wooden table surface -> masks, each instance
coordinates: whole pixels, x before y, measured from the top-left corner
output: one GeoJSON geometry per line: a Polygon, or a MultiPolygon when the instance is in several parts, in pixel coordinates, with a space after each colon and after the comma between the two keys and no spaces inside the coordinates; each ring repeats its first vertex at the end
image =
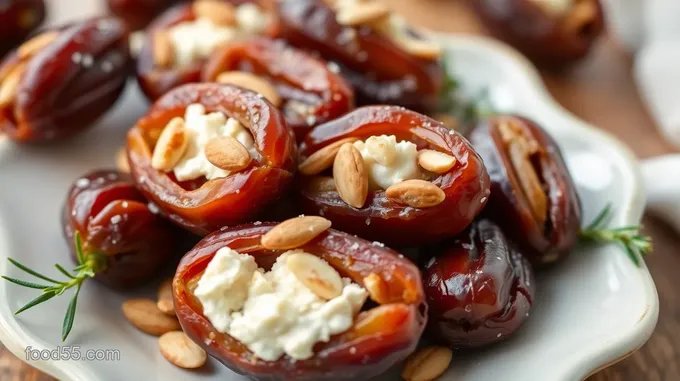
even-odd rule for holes
{"type": "MultiPolygon", "coordinates": [[[[637,92],[631,73],[632,59],[620,50],[611,40],[604,38],[585,61],[570,71],[559,75],[544,73],[543,78],[554,97],[571,112],[594,125],[611,132],[627,143],[640,158],[644,158],[677,151],[660,137],[637,92]]],[[[661,305],[660,317],[655,333],[643,348],[628,358],[590,377],[587,381],[635,381],[680,380],[680,294],[676,293],[677,272],[680,267],[680,257],[675,249],[680,246],[680,237],[661,222],[650,217],[645,217],[645,232],[653,237],[655,252],[646,260],[657,286],[661,305]]],[[[404,14],[415,24],[442,31],[478,34],[487,34],[464,3],[458,0],[390,0],[396,9],[404,14]]],[[[34,369],[16,358],[0,344],[0,381],[50,381],[54,379],[34,369]]]]}

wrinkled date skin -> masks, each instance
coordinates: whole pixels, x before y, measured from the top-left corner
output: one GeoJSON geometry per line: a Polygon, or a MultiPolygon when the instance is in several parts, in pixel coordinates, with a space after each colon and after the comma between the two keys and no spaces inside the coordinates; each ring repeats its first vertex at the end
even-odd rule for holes
{"type": "Polygon", "coordinates": [[[0,103],[0,130],[16,141],[25,142],[39,142],[68,137],[88,127],[113,106],[123,91],[131,63],[128,44],[128,31],[123,22],[115,18],[95,18],[41,33],[56,33],[56,37],[46,46],[27,56],[20,55],[23,45],[6,57],[0,68],[0,81],[4,86],[18,76],[15,95],[10,102],[0,103]]]}
{"type": "Polygon", "coordinates": [[[131,30],[137,30],[142,29],[154,19],[158,14],[171,5],[178,2],[178,0],[107,0],[108,9],[115,15],[123,19],[127,23],[131,30]]]}
{"type": "Polygon", "coordinates": [[[82,242],[84,254],[92,253],[106,255],[106,263],[103,271],[96,274],[95,279],[114,288],[124,288],[133,287],[148,280],[175,252],[175,228],[161,217],[155,214],[150,210],[144,197],[136,188],[129,175],[115,171],[94,171],[76,180],[69,191],[63,210],[63,231],[75,261],[76,255],[74,237],[75,231],[79,232],[82,242]]]}
{"type": "MultiPolygon", "coordinates": [[[[196,16],[190,1],[175,6],[165,11],[149,25],[137,62],[136,72],[138,81],[143,92],[151,101],[159,98],[170,90],[184,84],[201,82],[201,72],[207,60],[197,61],[182,67],[160,67],[156,64],[153,56],[154,46],[154,33],[166,30],[180,23],[195,20],[196,16]]],[[[273,22],[271,27],[264,33],[265,36],[275,38],[278,33],[278,23],[273,22]]],[[[250,2],[260,4],[265,9],[269,9],[258,1],[230,0],[227,1],[236,5],[250,2]]]]}
{"type": "Polygon", "coordinates": [[[275,85],[283,100],[281,108],[288,124],[295,133],[297,140],[301,141],[314,126],[335,119],[351,110],[354,106],[354,94],[350,85],[339,75],[330,70],[327,63],[293,47],[286,46],[285,42],[266,39],[231,44],[212,57],[205,66],[202,77],[204,81],[215,81],[221,73],[229,71],[247,71],[267,79],[275,85]]]}
{"type": "Polygon", "coordinates": [[[468,230],[452,241],[443,243],[436,256],[431,259],[424,270],[424,287],[428,304],[430,308],[430,318],[428,328],[434,339],[454,348],[483,346],[504,340],[517,330],[527,318],[534,299],[535,291],[533,271],[528,261],[509,244],[500,228],[488,219],[475,220],[468,230]]]}
{"type": "Polygon", "coordinates": [[[184,331],[192,340],[225,365],[234,371],[260,381],[317,381],[366,380],[383,372],[406,357],[415,349],[427,321],[427,307],[425,303],[419,270],[415,265],[388,248],[380,247],[345,233],[330,229],[299,249],[324,259],[344,277],[348,277],[360,285],[364,285],[363,279],[372,273],[384,280],[381,294],[376,298],[370,295],[379,305],[358,315],[352,328],[346,332],[331,337],[330,342],[317,344],[314,349],[315,355],[307,360],[292,361],[287,355],[276,361],[269,362],[259,359],[243,344],[226,334],[217,331],[203,314],[201,303],[192,293],[200,277],[217,250],[227,246],[241,253],[252,255],[261,267],[268,269],[282,251],[265,250],[260,244],[261,237],[276,224],[265,223],[260,225],[245,225],[216,232],[206,237],[181,260],[172,284],[177,315],[184,331]]]}
{"type": "Polygon", "coordinates": [[[205,235],[224,226],[242,223],[254,217],[273,201],[284,195],[293,178],[297,152],[295,140],[280,111],[253,92],[233,86],[214,83],[184,85],[171,91],[156,102],[148,113],[128,132],[127,149],[128,159],[133,176],[141,192],[160,207],[162,213],[168,216],[172,221],[196,234],[205,235]],[[205,181],[196,180],[179,184],[171,174],[154,169],[151,164],[151,156],[158,137],[169,121],[175,117],[183,117],[187,106],[196,103],[202,104],[208,112],[222,112],[227,116],[236,119],[252,133],[258,155],[247,168],[226,177],[205,181]]]}
{"type": "Polygon", "coordinates": [[[466,228],[485,206],[489,193],[489,178],[482,160],[469,143],[458,133],[445,127],[439,122],[426,116],[395,106],[368,106],[358,109],[340,118],[317,127],[309,134],[300,148],[301,161],[322,148],[338,140],[351,137],[363,140],[376,135],[395,135],[398,141],[404,140],[412,142],[420,149],[433,149],[453,156],[458,160],[453,168],[430,181],[444,191],[446,198],[441,204],[430,208],[415,208],[392,201],[386,197],[384,190],[370,191],[363,208],[354,208],[343,201],[335,189],[319,189],[314,186],[314,176],[302,177],[300,190],[306,214],[320,214],[331,220],[336,228],[356,234],[367,239],[380,241],[393,246],[414,246],[454,236],[466,228]]]}
{"type": "Polygon", "coordinates": [[[579,60],[587,55],[596,39],[603,33],[604,25],[603,11],[599,0],[574,0],[572,5],[564,13],[550,8],[549,1],[531,0],[474,0],[472,3],[480,17],[495,36],[508,42],[541,66],[559,68],[579,60]]]}
{"type": "Polygon", "coordinates": [[[471,133],[470,141],[483,158],[491,179],[491,193],[489,205],[484,212],[500,225],[511,240],[519,245],[522,251],[535,266],[546,265],[565,256],[578,240],[581,218],[581,203],[574,184],[559,149],[553,139],[540,127],[526,118],[514,116],[495,116],[481,122],[471,133]]]}
{"type": "Polygon", "coordinates": [[[426,112],[436,110],[438,103],[444,77],[443,67],[437,61],[418,58],[407,53],[388,38],[367,27],[352,28],[341,25],[336,21],[336,13],[322,0],[281,0],[279,6],[281,25],[281,37],[298,47],[319,53],[324,59],[337,63],[340,67],[342,73],[355,88],[358,103],[363,105],[384,103],[403,106],[417,111],[426,112]]]}
{"type": "Polygon", "coordinates": [[[0,57],[17,45],[42,23],[45,17],[45,5],[44,0],[5,0],[0,7],[0,57]]]}

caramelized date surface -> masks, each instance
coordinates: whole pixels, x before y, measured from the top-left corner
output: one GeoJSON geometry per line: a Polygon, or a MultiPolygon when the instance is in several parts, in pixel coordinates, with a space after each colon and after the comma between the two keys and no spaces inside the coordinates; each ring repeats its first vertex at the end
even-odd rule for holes
{"type": "Polygon", "coordinates": [[[212,356],[234,371],[256,380],[281,381],[365,380],[382,373],[405,357],[415,349],[426,323],[427,312],[419,270],[413,263],[387,248],[377,246],[358,238],[332,229],[328,230],[300,248],[306,252],[324,259],[344,277],[348,277],[361,286],[365,278],[373,274],[382,280],[379,294],[370,295],[374,300],[378,299],[380,305],[360,313],[355,319],[354,326],[348,331],[331,337],[329,342],[317,344],[314,349],[315,354],[311,359],[294,361],[285,356],[276,361],[269,362],[259,359],[244,345],[230,336],[216,330],[202,313],[201,303],[192,293],[197,281],[219,248],[228,247],[241,253],[252,255],[260,267],[268,268],[283,251],[266,250],[260,245],[261,237],[273,228],[274,224],[266,223],[259,225],[244,225],[216,232],[206,237],[180,261],[173,283],[173,289],[176,311],[184,332],[197,344],[203,348],[212,356]]]}
{"type": "Polygon", "coordinates": [[[232,71],[244,71],[253,73],[268,80],[275,85],[283,100],[281,107],[288,124],[295,132],[297,140],[301,141],[314,126],[336,118],[351,110],[354,105],[354,96],[352,88],[341,76],[331,70],[333,66],[302,51],[286,45],[283,41],[277,41],[265,39],[231,44],[213,56],[204,69],[202,77],[204,81],[216,81],[221,73],[232,71]]]}
{"type": "Polygon", "coordinates": [[[336,14],[324,0],[283,0],[278,3],[281,21],[281,37],[300,48],[316,52],[325,59],[338,64],[343,75],[356,88],[358,104],[369,104],[382,103],[398,105],[423,112],[436,110],[444,75],[443,68],[437,61],[420,58],[408,53],[390,39],[367,26],[350,27],[339,24],[336,19],[336,14]]]}
{"type": "Polygon", "coordinates": [[[146,116],[141,119],[128,133],[127,152],[131,170],[138,187],[145,196],[156,203],[164,214],[177,224],[199,235],[205,235],[226,225],[233,225],[247,221],[265,209],[267,205],[284,194],[292,180],[295,169],[296,146],[292,132],[287,126],[281,112],[255,93],[234,86],[213,83],[209,84],[188,84],[173,90],[157,101],[146,116]],[[228,176],[207,181],[193,181],[191,188],[177,182],[171,174],[152,168],[151,158],[158,136],[173,118],[184,116],[186,107],[196,103],[203,105],[207,113],[220,112],[237,120],[251,132],[258,154],[246,168],[228,176]]]}
{"type": "Polygon", "coordinates": [[[110,11],[115,15],[123,19],[132,30],[142,29],[148,24],[160,13],[169,6],[179,1],[177,0],[107,0],[107,4],[110,11]]]}
{"type": "Polygon", "coordinates": [[[534,299],[534,277],[530,264],[506,239],[499,227],[489,220],[482,219],[474,222],[469,229],[454,240],[442,244],[439,251],[426,266],[424,274],[424,287],[428,304],[430,308],[430,318],[428,329],[433,333],[432,337],[454,348],[483,346],[504,340],[517,330],[527,318],[534,299]]]}
{"type": "Polygon", "coordinates": [[[27,142],[47,141],[70,136],[90,126],[115,103],[125,86],[130,62],[128,43],[128,32],[122,21],[114,18],[96,18],[55,29],[48,29],[20,46],[5,59],[0,69],[0,129],[16,141],[27,142]]]}
{"type": "Polygon", "coordinates": [[[491,179],[491,194],[489,204],[484,213],[501,226],[511,240],[519,245],[522,251],[534,265],[545,265],[556,261],[565,256],[578,240],[581,218],[581,204],[574,184],[559,149],[553,139],[539,126],[526,118],[514,116],[495,116],[481,122],[471,133],[470,141],[483,158],[491,179]]]}
{"type": "Polygon", "coordinates": [[[122,288],[133,287],[149,279],[171,256],[175,252],[174,241],[175,233],[172,225],[151,211],[144,197],[135,187],[129,175],[115,171],[94,171],[76,180],[69,191],[63,210],[63,232],[75,260],[76,252],[74,241],[74,233],[80,233],[84,255],[101,255],[105,257],[102,270],[96,272],[95,278],[111,287],[122,288]]]}
{"type": "Polygon", "coordinates": [[[511,44],[536,63],[544,66],[559,67],[581,59],[587,55],[596,39],[601,35],[604,29],[603,11],[599,0],[576,0],[568,2],[533,0],[474,0],[472,3],[477,12],[493,34],[511,44]],[[569,5],[564,9],[559,5],[563,3],[569,5]]]}
{"type": "Polygon", "coordinates": [[[44,0],[4,0],[0,6],[0,57],[20,43],[28,35],[42,23],[45,17],[45,5],[44,0]]]}
{"type": "Polygon", "coordinates": [[[415,143],[419,149],[431,149],[451,155],[457,160],[452,168],[429,181],[444,191],[445,200],[434,207],[416,208],[389,199],[384,190],[370,191],[362,208],[349,206],[340,196],[334,186],[328,187],[319,186],[317,175],[304,177],[300,183],[300,191],[306,213],[322,215],[331,220],[336,228],[356,234],[367,239],[380,241],[389,245],[400,246],[424,244],[454,236],[466,228],[486,205],[489,193],[489,178],[482,160],[469,143],[461,135],[429,117],[395,106],[368,106],[356,110],[340,118],[317,127],[309,134],[300,148],[300,155],[303,160],[324,147],[346,138],[366,139],[378,135],[395,135],[398,141],[405,140],[415,143]]]}

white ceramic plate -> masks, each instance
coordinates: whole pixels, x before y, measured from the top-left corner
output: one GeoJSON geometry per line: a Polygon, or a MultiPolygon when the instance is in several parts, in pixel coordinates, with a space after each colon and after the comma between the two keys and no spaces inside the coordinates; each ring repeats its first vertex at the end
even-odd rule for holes
{"type": "MultiPolygon", "coordinates": [[[[523,381],[580,380],[595,371],[621,359],[643,345],[653,331],[658,315],[658,297],[647,267],[637,268],[617,246],[576,248],[569,259],[555,268],[539,275],[537,298],[530,319],[514,337],[500,345],[465,355],[456,355],[450,370],[441,381],[519,380],[523,381]]],[[[636,160],[620,142],[568,114],[549,97],[535,71],[522,57],[503,45],[484,38],[440,36],[454,58],[451,69],[471,94],[487,88],[492,104],[497,108],[526,115],[545,127],[559,143],[577,184],[584,208],[584,221],[590,221],[609,201],[615,205],[612,226],[638,224],[645,205],[636,160]]],[[[66,245],[62,239],[59,215],[64,195],[71,182],[84,172],[94,168],[112,166],[115,151],[123,144],[126,129],[145,111],[146,104],[135,85],[128,87],[124,98],[111,113],[94,128],[65,144],[40,147],[17,147],[6,141],[0,143],[0,273],[23,277],[17,269],[8,267],[5,257],[11,256],[34,268],[57,275],[53,262],[69,263],[66,245]]],[[[74,330],[65,345],[60,342],[61,323],[69,298],[58,298],[16,317],[11,313],[36,295],[34,291],[0,282],[0,295],[7,301],[0,306],[0,340],[20,358],[25,359],[25,347],[53,349],[60,345],[79,346],[82,353],[88,349],[112,349],[120,351],[120,361],[29,361],[32,365],[63,380],[93,381],[116,380],[243,380],[214,361],[199,371],[183,371],[170,364],[158,353],[156,339],[139,332],[126,322],[120,310],[121,302],[132,295],[115,293],[93,282],[85,287],[80,298],[74,330]]],[[[395,373],[377,379],[396,380],[395,373]]]]}

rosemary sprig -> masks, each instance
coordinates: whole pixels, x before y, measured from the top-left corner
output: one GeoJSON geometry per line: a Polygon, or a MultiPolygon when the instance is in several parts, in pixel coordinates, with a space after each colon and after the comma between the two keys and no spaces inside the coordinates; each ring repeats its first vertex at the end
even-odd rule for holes
{"type": "Polygon", "coordinates": [[[106,263],[106,259],[104,255],[96,253],[87,253],[87,256],[83,251],[81,237],[77,231],[74,236],[75,246],[78,263],[72,273],[68,271],[58,264],[55,265],[58,271],[68,278],[66,281],[58,281],[33,270],[13,259],[8,258],[9,262],[21,270],[49,284],[35,283],[2,275],[5,280],[23,287],[42,290],[42,293],[16,311],[15,315],[34,307],[64,293],[66,291],[72,288],[77,289],[71,299],[64,318],[62,329],[62,341],[65,341],[72,329],[76,311],[77,301],[83,282],[88,279],[93,277],[98,272],[102,271],[106,263]]]}
{"type": "Polygon", "coordinates": [[[642,235],[639,233],[641,226],[637,225],[610,229],[605,228],[611,213],[611,204],[608,204],[586,228],[581,230],[580,237],[582,241],[598,243],[608,243],[612,242],[617,243],[622,246],[631,260],[639,267],[641,264],[640,258],[652,251],[652,242],[651,237],[642,235]]]}

